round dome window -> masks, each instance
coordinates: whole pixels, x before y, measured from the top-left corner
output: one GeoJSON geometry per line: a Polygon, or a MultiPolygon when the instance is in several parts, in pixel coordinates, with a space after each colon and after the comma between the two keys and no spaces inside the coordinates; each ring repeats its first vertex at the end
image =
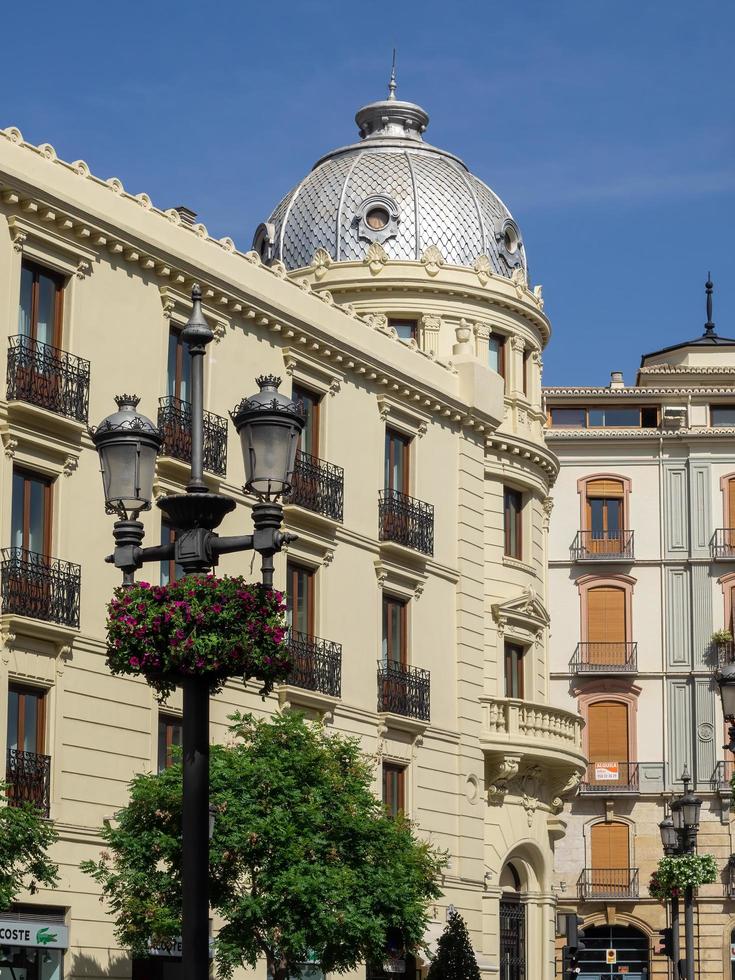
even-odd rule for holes
{"type": "Polygon", "coordinates": [[[388,211],[382,207],[372,207],[367,212],[365,216],[365,221],[369,228],[375,231],[380,231],[388,225],[390,218],[388,211]]]}
{"type": "Polygon", "coordinates": [[[510,254],[514,254],[517,251],[519,243],[519,238],[516,229],[511,225],[507,225],[503,234],[503,242],[505,250],[510,254]]]}

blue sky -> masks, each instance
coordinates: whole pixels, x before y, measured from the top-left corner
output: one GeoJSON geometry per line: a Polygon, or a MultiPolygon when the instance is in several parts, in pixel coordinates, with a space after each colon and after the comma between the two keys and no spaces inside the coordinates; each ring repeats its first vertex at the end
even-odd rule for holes
{"type": "Polygon", "coordinates": [[[130,192],[146,191],[161,208],[184,203],[198,213],[211,232],[248,247],[255,227],[323,152],[355,138],[354,110],[384,94],[392,47],[398,47],[399,97],[421,103],[432,116],[427,139],[460,155],[505,200],[523,230],[533,282],[541,282],[555,334],[544,358],[546,384],[607,383],[610,370],[623,370],[631,383],[641,353],[700,334],[705,317],[703,284],[710,267],[715,281],[715,320],[722,335],[735,336],[735,132],[733,128],[735,5],[729,0],[542,0],[440,2],[436,0],[255,2],[244,0],[154,0],[80,5],[29,0],[3,10],[4,57],[0,62],[0,125],[18,125],[27,140],[52,143],[65,160],[84,159],[101,177],[118,176],[130,192]]]}

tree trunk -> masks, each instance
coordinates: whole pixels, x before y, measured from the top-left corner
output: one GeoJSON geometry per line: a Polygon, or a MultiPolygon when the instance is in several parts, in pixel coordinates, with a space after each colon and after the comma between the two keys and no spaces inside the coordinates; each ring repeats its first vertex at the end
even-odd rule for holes
{"type": "Polygon", "coordinates": [[[277,962],[273,956],[267,956],[268,971],[273,980],[288,980],[288,972],[284,963],[280,958],[277,962]]]}

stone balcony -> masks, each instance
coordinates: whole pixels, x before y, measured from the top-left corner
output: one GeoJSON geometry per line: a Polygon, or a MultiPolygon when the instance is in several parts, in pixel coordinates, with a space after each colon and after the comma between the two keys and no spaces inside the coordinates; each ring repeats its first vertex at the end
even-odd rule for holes
{"type": "Polygon", "coordinates": [[[523,785],[524,774],[532,773],[546,784],[547,802],[557,810],[561,805],[561,796],[577,787],[586,769],[587,763],[582,750],[582,734],[583,720],[578,714],[550,706],[517,699],[491,697],[480,697],[482,712],[481,746],[485,754],[489,798],[511,792],[525,793],[523,785]],[[518,785],[511,785],[515,779],[518,785]]]}

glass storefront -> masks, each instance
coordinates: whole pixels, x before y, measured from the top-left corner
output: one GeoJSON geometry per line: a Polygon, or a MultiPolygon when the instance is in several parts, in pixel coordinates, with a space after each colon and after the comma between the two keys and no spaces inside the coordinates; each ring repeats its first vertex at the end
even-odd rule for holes
{"type": "Polygon", "coordinates": [[[0,947],[0,980],[62,980],[62,950],[47,950],[31,948],[0,947]]]}

